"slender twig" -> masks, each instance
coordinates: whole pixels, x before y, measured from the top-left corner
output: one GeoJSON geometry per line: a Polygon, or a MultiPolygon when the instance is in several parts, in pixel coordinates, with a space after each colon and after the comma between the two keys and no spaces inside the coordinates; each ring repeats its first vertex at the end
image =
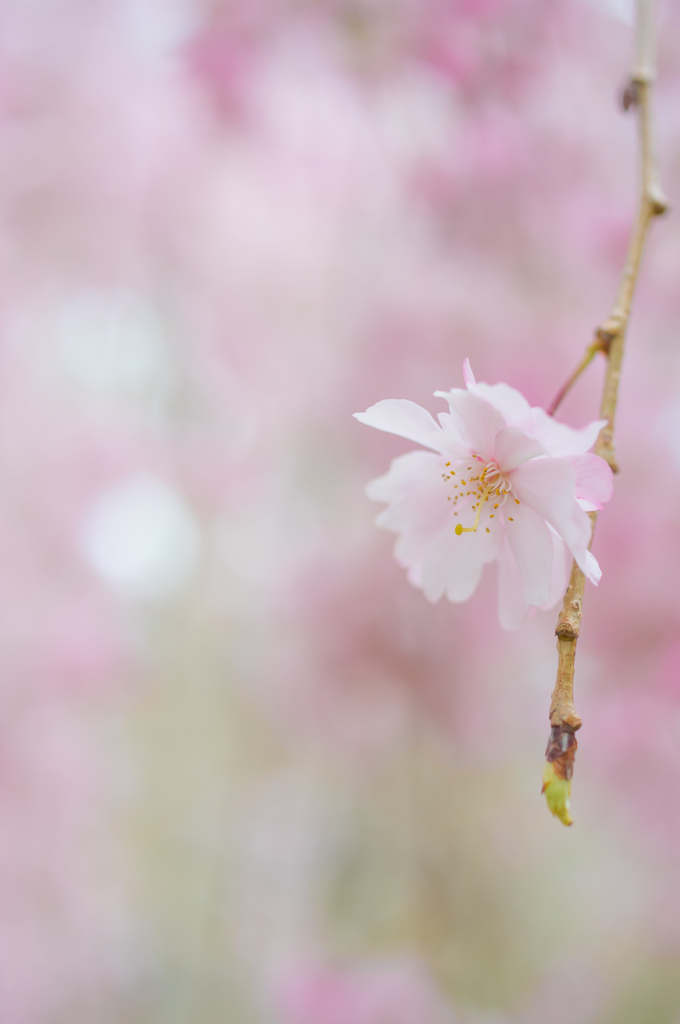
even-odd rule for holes
{"type": "MultiPolygon", "coordinates": [[[[594,342],[587,351],[606,351],[607,364],[599,417],[606,420],[593,451],[607,461],[614,472],[618,471],[614,446],[614,425],[626,331],[646,237],[652,220],[666,211],[667,203],[659,184],[651,121],[652,90],[655,77],[654,0],[637,0],[635,64],[623,96],[623,108],[636,107],[638,114],[640,177],[639,206],[617,295],[609,317],[596,329],[594,342]]],[[[573,703],[574,664],[577,643],[580,630],[585,577],[575,562],[556,627],[558,654],[557,680],[552,696],[549,715],[552,729],[546,757],[556,779],[569,784],[576,745],[574,734],[582,725],[573,703]]],[[[566,812],[562,815],[548,799],[552,810],[569,825],[568,790],[566,812]]],[[[597,513],[590,513],[594,530],[597,513]]],[[[550,785],[544,774],[544,788],[550,785]]]]}
{"type": "Polygon", "coordinates": [[[581,361],[566,382],[560,389],[550,406],[546,410],[549,415],[553,417],[561,403],[573,386],[591,363],[598,352],[607,352],[607,346],[602,340],[596,337],[592,343],[588,346],[581,361]]]}

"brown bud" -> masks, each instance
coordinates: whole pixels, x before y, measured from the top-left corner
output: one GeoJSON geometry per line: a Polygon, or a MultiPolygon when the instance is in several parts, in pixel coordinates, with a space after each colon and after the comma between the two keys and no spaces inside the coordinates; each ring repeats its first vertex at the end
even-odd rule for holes
{"type": "Polygon", "coordinates": [[[573,729],[566,724],[554,725],[550,733],[545,756],[547,762],[553,764],[555,776],[568,782],[572,779],[575,756],[578,744],[573,729]]]}
{"type": "Polygon", "coordinates": [[[631,79],[627,84],[621,96],[621,101],[624,111],[628,111],[633,106],[639,102],[640,94],[640,83],[635,79],[631,79]]]}

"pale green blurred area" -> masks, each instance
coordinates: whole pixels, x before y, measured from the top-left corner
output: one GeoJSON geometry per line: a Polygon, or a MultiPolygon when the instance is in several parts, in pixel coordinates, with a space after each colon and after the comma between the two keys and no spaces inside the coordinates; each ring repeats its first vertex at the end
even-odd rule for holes
{"type": "MultiPolygon", "coordinates": [[[[121,725],[121,737],[136,774],[135,795],[119,824],[129,866],[133,906],[153,947],[148,976],[128,1009],[111,1018],[126,1024],[234,1021],[244,1024],[278,1020],[268,997],[266,964],[314,949],[339,965],[412,955],[422,959],[454,1008],[452,1020],[479,1022],[569,1020],[617,1024],[676,1021],[680,989],[676,958],[651,949],[645,938],[645,899],[653,897],[647,867],[592,822],[566,831],[547,814],[540,798],[540,750],[482,766],[459,754],[438,729],[413,710],[410,741],[393,755],[372,765],[348,763],[284,739],[258,707],[228,676],[223,625],[196,607],[182,605],[158,625],[158,667],[145,695],[133,702],[121,725]]],[[[576,784],[575,814],[589,803],[588,780],[582,773],[576,784]]]]}

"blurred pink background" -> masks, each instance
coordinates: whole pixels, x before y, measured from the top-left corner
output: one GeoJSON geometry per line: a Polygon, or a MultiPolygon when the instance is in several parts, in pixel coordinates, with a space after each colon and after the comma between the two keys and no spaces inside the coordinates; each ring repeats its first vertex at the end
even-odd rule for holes
{"type": "MultiPolygon", "coordinates": [[[[674,217],[655,223],[635,301],[616,435],[621,472],[594,539],[604,580],[587,591],[577,669],[577,706],[583,719],[569,831],[551,818],[539,793],[555,667],[554,612],[540,613],[515,635],[498,627],[493,567],[468,605],[429,605],[392,560],[393,536],[377,530],[364,485],[412,444],[362,428],[350,415],[385,397],[409,398],[436,412],[432,391],[460,385],[467,355],[479,380],[515,385],[537,406],[550,402],[612,303],[636,203],[635,121],[616,102],[632,60],[632,28],[624,3],[545,0],[6,0],[0,11],[0,642],[0,1024],[680,1024],[680,348],[678,344],[680,239],[674,217]]],[[[662,6],[657,121],[662,181],[674,205],[680,178],[680,9],[662,6]]],[[[603,374],[598,362],[560,412],[575,427],[596,417],[603,374]]]]}

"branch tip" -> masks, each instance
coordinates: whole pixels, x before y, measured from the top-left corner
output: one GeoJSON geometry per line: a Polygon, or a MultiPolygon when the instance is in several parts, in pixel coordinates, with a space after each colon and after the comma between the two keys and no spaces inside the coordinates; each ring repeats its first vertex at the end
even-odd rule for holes
{"type": "Polygon", "coordinates": [[[549,811],[567,827],[573,823],[570,812],[571,783],[575,756],[578,744],[574,734],[575,729],[565,724],[554,725],[551,730],[546,750],[541,794],[545,794],[546,801],[549,811]]]}

